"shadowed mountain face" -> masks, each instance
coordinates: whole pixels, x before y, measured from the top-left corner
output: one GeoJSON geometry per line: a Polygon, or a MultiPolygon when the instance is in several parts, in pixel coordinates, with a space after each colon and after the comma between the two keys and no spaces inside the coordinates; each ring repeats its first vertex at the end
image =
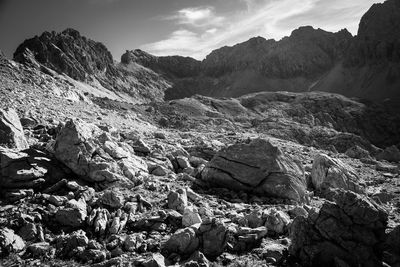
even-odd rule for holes
{"type": "Polygon", "coordinates": [[[366,14],[362,18],[359,26],[358,35],[352,40],[351,45],[346,52],[346,57],[344,63],[336,65],[330,72],[313,87],[313,90],[320,90],[338,93],[348,96],[354,96],[366,98],[372,100],[383,100],[388,98],[397,102],[400,101],[400,12],[400,0],[389,0],[381,4],[374,4],[366,14]]]}
{"type": "Polygon", "coordinates": [[[256,37],[232,47],[225,47],[215,50],[201,62],[196,61],[192,59],[180,57],[153,57],[139,50],[127,52],[122,58],[135,58],[138,63],[150,68],[155,71],[162,73],[173,80],[173,86],[166,91],[166,99],[180,98],[197,94],[212,96],[238,96],[259,91],[275,91],[279,90],[298,91],[307,91],[319,77],[331,69],[335,64],[341,60],[352,39],[351,34],[345,30],[335,33],[328,32],[308,26],[300,28],[292,32],[291,36],[278,41],[265,39],[261,37],[256,37]],[[178,68],[183,70],[177,73],[178,68]]]}

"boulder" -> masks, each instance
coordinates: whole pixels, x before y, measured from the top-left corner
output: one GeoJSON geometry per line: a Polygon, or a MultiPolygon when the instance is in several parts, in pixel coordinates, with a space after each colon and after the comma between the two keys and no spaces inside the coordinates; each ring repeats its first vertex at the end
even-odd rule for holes
{"type": "Polygon", "coordinates": [[[185,208],[182,219],[182,225],[186,227],[190,226],[195,224],[202,223],[202,220],[198,212],[195,212],[192,207],[189,207],[185,208]]]}
{"type": "Polygon", "coordinates": [[[207,164],[202,173],[202,179],[212,185],[224,187],[239,191],[244,191],[274,197],[289,199],[300,202],[306,200],[306,185],[303,168],[301,162],[289,155],[284,154],[279,147],[272,144],[269,140],[263,139],[255,139],[248,143],[238,143],[223,149],[215,155],[213,159],[207,164]]]}
{"type": "Polygon", "coordinates": [[[168,208],[175,210],[183,214],[186,207],[187,207],[188,203],[187,197],[186,190],[185,190],[181,188],[176,191],[171,191],[168,195],[168,208]]]}
{"type": "Polygon", "coordinates": [[[265,226],[267,229],[272,231],[278,234],[282,234],[286,231],[288,226],[291,221],[289,215],[284,212],[285,211],[276,210],[275,208],[271,208],[264,214],[265,220],[265,226]]]}
{"type": "Polygon", "coordinates": [[[104,191],[104,192],[100,198],[100,202],[104,205],[111,208],[116,209],[121,208],[125,203],[125,199],[122,193],[116,189],[112,189],[114,190],[108,190],[104,191]]]}
{"type": "Polygon", "coordinates": [[[65,207],[61,207],[57,212],[55,218],[57,222],[64,226],[78,227],[82,225],[85,220],[87,216],[87,207],[85,201],[81,198],[78,202],[74,199],[73,199],[69,201],[65,207]]]}
{"type": "Polygon", "coordinates": [[[180,255],[185,255],[189,256],[190,255],[198,249],[200,244],[194,227],[188,227],[186,228],[177,230],[167,241],[164,245],[163,248],[167,253],[168,255],[172,253],[176,253],[180,255]]]}
{"type": "Polygon", "coordinates": [[[214,220],[210,220],[202,223],[199,229],[200,234],[201,232],[202,244],[202,251],[207,257],[211,258],[215,258],[223,253],[227,244],[228,235],[227,228],[223,222],[214,220]]]}
{"type": "Polygon", "coordinates": [[[346,190],[350,190],[355,192],[360,193],[364,192],[364,187],[361,183],[361,180],[352,168],[344,163],[338,159],[332,158],[324,154],[318,154],[315,158],[313,162],[311,174],[311,178],[313,186],[317,191],[322,192],[330,188],[341,188],[346,190]]]}
{"type": "Polygon", "coordinates": [[[25,247],[25,244],[23,240],[19,235],[15,234],[13,230],[6,228],[4,228],[0,230],[0,255],[4,253],[9,253],[22,251],[25,247]]]}
{"type": "Polygon", "coordinates": [[[370,157],[370,153],[366,150],[357,145],[354,146],[348,149],[345,153],[348,157],[360,159],[362,158],[366,158],[370,157]]]}
{"type": "Polygon", "coordinates": [[[32,256],[36,258],[43,257],[50,257],[55,252],[53,247],[47,242],[40,242],[38,243],[34,243],[30,245],[27,247],[27,251],[32,254],[32,256]]]}
{"type": "Polygon", "coordinates": [[[27,149],[29,146],[25,138],[22,126],[19,119],[18,115],[14,109],[7,109],[9,110],[0,109],[0,146],[11,148],[15,148],[20,150],[27,149]]]}
{"type": "Polygon", "coordinates": [[[319,212],[310,209],[310,214],[307,218],[302,216],[296,217],[290,227],[290,236],[292,243],[289,249],[292,256],[296,257],[303,266],[335,266],[339,262],[343,262],[347,264],[342,266],[380,266],[382,259],[382,253],[380,245],[385,240],[385,229],[387,225],[388,215],[385,210],[368,197],[353,192],[339,189],[330,192],[330,199],[336,202],[327,201],[323,204],[319,212]]]}
{"type": "Polygon", "coordinates": [[[99,129],[97,126],[87,123],[79,119],[72,119],[65,124],[57,137],[54,148],[56,158],[62,162],[72,170],[76,174],[90,182],[132,181],[136,183],[139,176],[147,172],[147,165],[142,159],[134,155],[134,151],[127,145],[123,143],[118,143],[113,137],[99,129]]]}

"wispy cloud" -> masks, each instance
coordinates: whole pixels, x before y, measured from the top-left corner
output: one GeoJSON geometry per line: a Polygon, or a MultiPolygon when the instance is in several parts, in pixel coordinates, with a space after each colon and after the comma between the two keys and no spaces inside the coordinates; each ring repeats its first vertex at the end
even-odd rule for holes
{"type": "Polygon", "coordinates": [[[291,31],[300,26],[310,25],[333,31],[348,27],[351,32],[356,33],[358,23],[362,15],[376,0],[355,0],[351,1],[345,0],[328,1],[324,0],[238,0],[246,5],[247,9],[240,9],[228,14],[218,14],[213,7],[194,7],[178,10],[175,15],[168,18],[174,20],[178,28],[163,40],[141,46],[141,48],[157,55],[179,55],[190,56],[201,59],[214,49],[226,45],[232,45],[258,35],[268,38],[279,39],[290,34],[291,31]]]}
{"type": "Polygon", "coordinates": [[[226,19],[222,16],[218,16],[216,13],[214,8],[210,6],[204,6],[200,7],[194,7],[184,8],[179,10],[172,15],[164,17],[164,19],[169,20],[175,21],[179,25],[183,25],[195,27],[206,27],[212,25],[222,25],[222,22],[226,19]]]}

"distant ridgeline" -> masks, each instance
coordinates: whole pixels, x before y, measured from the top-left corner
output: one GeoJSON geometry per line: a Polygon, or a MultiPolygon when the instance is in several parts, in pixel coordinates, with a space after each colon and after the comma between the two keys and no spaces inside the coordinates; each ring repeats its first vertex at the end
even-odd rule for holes
{"type": "Polygon", "coordinates": [[[26,41],[19,46],[14,54],[14,59],[19,62],[36,66],[44,66],[57,72],[65,74],[76,80],[103,87],[114,92],[124,92],[141,102],[160,101],[164,99],[177,99],[199,94],[218,97],[235,97],[259,91],[290,91],[294,92],[315,91],[325,91],[375,101],[392,100],[400,102],[400,0],[389,0],[382,4],[374,4],[361,20],[357,36],[353,37],[346,29],[333,33],[307,26],[294,30],[290,36],[278,41],[256,37],[231,47],[223,47],[211,52],[202,62],[189,57],[173,56],[156,57],[140,50],[128,51],[122,56],[120,64],[114,61],[111,54],[104,45],[80,35],[76,30],[68,29],[61,33],[47,32],[26,41]]]}

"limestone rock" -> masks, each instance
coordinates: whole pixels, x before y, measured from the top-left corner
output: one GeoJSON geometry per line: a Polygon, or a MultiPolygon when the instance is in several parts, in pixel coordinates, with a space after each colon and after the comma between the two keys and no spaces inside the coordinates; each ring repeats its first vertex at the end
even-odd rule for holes
{"type": "Polygon", "coordinates": [[[227,243],[227,228],[224,223],[220,221],[216,221],[212,220],[213,221],[209,221],[203,222],[199,229],[202,239],[202,252],[208,257],[214,258],[222,254],[226,247],[227,243]]]}
{"type": "Polygon", "coordinates": [[[0,230],[0,253],[6,252],[4,253],[18,252],[24,249],[25,248],[25,244],[21,237],[19,235],[15,234],[13,230],[6,228],[4,228],[0,230]]]}
{"type": "Polygon", "coordinates": [[[116,142],[113,138],[102,131],[94,125],[86,123],[79,119],[68,121],[62,129],[57,137],[54,149],[56,158],[62,162],[78,175],[91,182],[111,182],[120,180],[124,180],[136,182],[135,179],[142,174],[147,173],[147,165],[143,160],[136,156],[125,146],[116,142]]]}
{"type": "Polygon", "coordinates": [[[230,188],[239,191],[241,190],[275,197],[291,199],[297,201],[304,201],[306,197],[306,187],[303,168],[300,162],[292,157],[283,153],[279,148],[266,139],[256,139],[248,143],[235,144],[219,152],[206,166],[202,173],[202,179],[212,185],[230,188]]]}
{"type": "Polygon", "coordinates": [[[27,149],[29,146],[25,138],[22,126],[19,119],[18,115],[14,109],[10,109],[6,110],[0,109],[0,145],[10,148],[16,148],[20,150],[27,149]]]}
{"type": "Polygon", "coordinates": [[[101,195],[100,201],[102,204],[108,207],[115,209],[123,207],[125,203],[125,199],[122,193],[116,189],[111,189],[113,190],[108,190],[104,191],[102,197],[101,195]]]}
{"type": "Polygon", "coordinates": [[[265,226],[267,229],[279,234],[283,234],[287,229],[288,226],[291,221],[289,215],[282,211],[271,208],[271,209],[267,211],[265,215],[264,215],[266,219],[265,226]]]}
{"type": "Polygon", "coordinates": [[[382,252],[380,246],[385,238],[385,230],[388,218],[388,213],[372,200],[365,196],[350,191],[346,191],[339,189],[331,192],[331,197],[336,203],[328,201],[325,202],[318,213],[314,211],[306,218],[302,216],[296,217],[293,222],[290,229],[290,236],[292,243],[289,249],[291,254],[299,259],[302,265],[311,266],[333,266],[337,260],[343,261],[349,266],[379,266],[382,261],[382,252]]]}
{"type": "Polygon", "coordinates": [[[360,179],[352,168],[341,161],[337,159],[335,159],[323,154],[319,154],[314,158],[311,174],[312,184],[316,190],[322,192],[327,189],[332,188],[341,188],[359,193],[363,192],[364,188],[362,184],[360,179]]]}
{"type": "Polygon", "coordinates": [[[196,234],[195,228],[191,227],[187,227],[187,228],[177,230],[168,240],[165,244],[163,248],[166,251],[170,254],[173,253],[177,253],[180,255],[189,255],[191,254],[198,249],[200,243],[198,238],[196,234]]]}
{"type": "Polygon", "coordinates": [[[202,223],[202,220],[198,212],[193,211],[193,208],[188,207],[186,208],[185,208],[182,219],[182,222],[183,226],[187,227],[195,224],[202,223]]]}
{"type": "Polygon", "coordinates": [[[168,206],[169,208],[177,211],[183,214],[186,207],[187,207],[188,203],[187,197],[186,190],[182,189],[178,189],[177,191],[171,191],[168,195],[168,206]]]}
{"type": "Polygon", "coordinates": [[[87,216],[87,208],[86,204],[82,198],[78,201],[77,201],[73,199],[68,202],[66,206],[59,209],[56,214],[56,221],[62,225],[66,226],[77,227],[81,226],[82,224],[85,220],[87,216]]]}

